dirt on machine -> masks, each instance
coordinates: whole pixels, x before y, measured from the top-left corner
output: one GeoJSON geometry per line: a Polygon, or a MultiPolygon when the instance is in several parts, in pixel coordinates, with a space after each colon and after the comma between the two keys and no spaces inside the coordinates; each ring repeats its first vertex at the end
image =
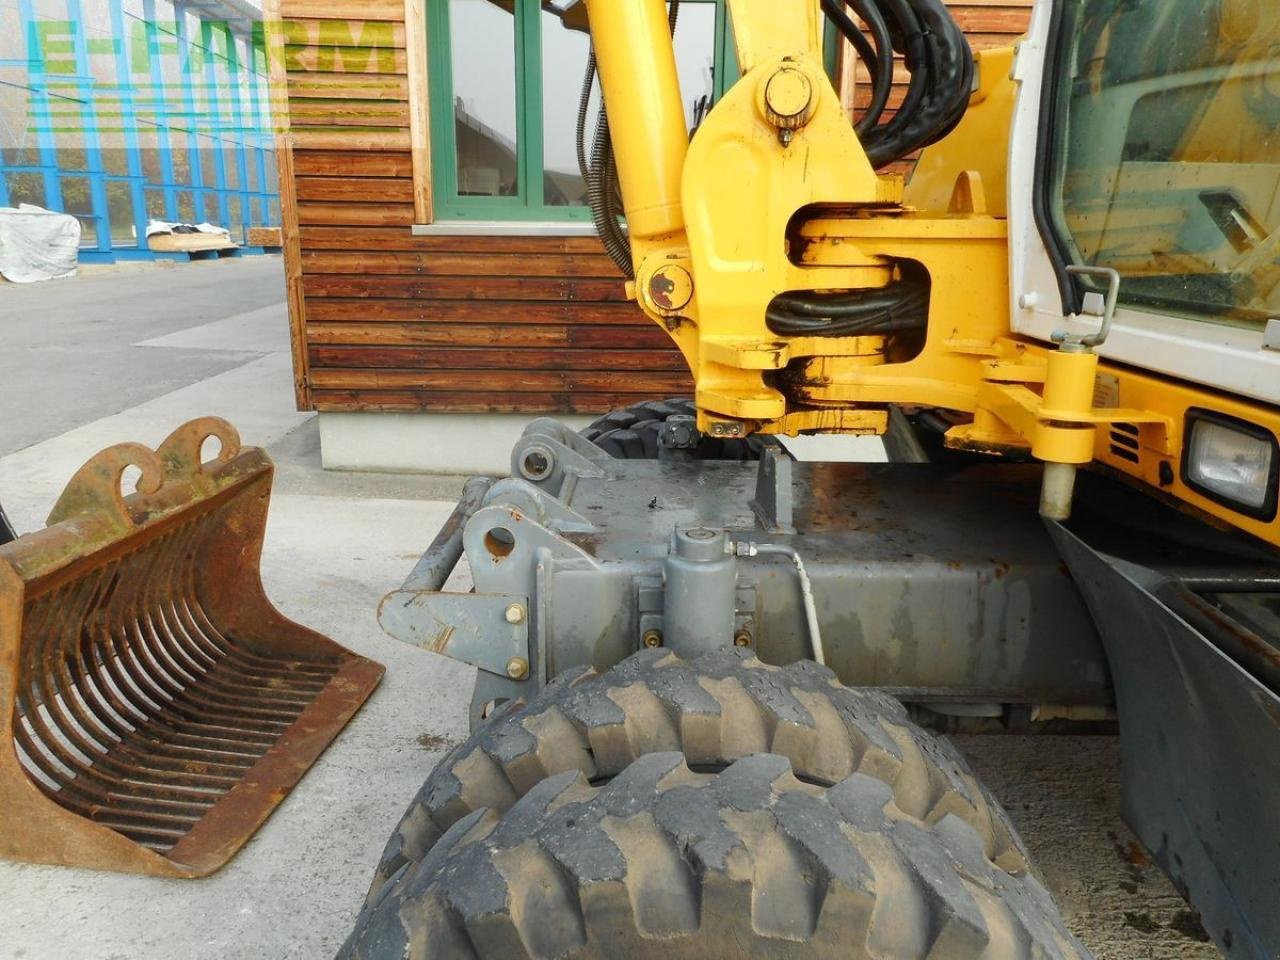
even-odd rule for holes
{"type": "MultiPolygon", "coordinates": [[[[593,39],[578,123],[578,150],[596,229],[640,308],[669,334],[693,372],[695,395],[613,411],[581,434],[550,418],[532,421],[512,449],[509,476],[477,478],[378,619],[392,637],[476,667],[470,736],[431,773],[388,841],[341,957],[356,960],[699,958],[1074,960],[1092,955],[1069,929],[1005,811],[941,733],[958,730],[1053,732],[1095,722],[1119,728],[1127,821],[1228,957],[1267,960],[1280,949],[1280,321],[1280,103],[1275,16],[1255,0],[1041,0],[1018,48],[974,53],[944,0],[728,0],[739,77],[689,131],[674,56],[679,4],[658,0],[589,0],[540,6],[593,39]],[[788,452],[787,436],[883,436],[889,463],[800,462],[788,452]],[[867,74],[867,95],[852,121],[826,67],[824,36],[852,45],[867,74]],[[597,83],[605,108],[589,129],[597,83]],[[472,587],[446,589],[462,566],[472,587]]],[[[256,575],[271,468],[223,423],[201,420],[155,450],[108,449],[73,480],[46,529],[0,549],[0,804],[34,824],[29,834],[0,836],[0,853],[191,876],[224,862],[367,696],[381,671],[272,611],[256,575]],[[138,493],[120,497],[121,470],[141,467],[138,493]],[[223,443],[217,459],[201,462],[208,436],[223,443]]]]}

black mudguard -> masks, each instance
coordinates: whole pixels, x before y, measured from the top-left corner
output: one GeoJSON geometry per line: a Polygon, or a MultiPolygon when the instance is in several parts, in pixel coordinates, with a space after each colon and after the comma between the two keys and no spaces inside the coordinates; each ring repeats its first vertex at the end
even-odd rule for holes
{"type": "Polygon", "coordinates": [[[1244,626],[1210,605],[1186,583],[1146,567],[1099,552],[1070,530],[1051,522],[1050,530],[1096,621],[1110,663],[1120,720],[1125,818],[1192,905],[1200,911],[1205,927],[1228,957],[1271,960],[1280,955],[1280,700],[1276,683],[1278,632],[1269,624],[1244,626]]]}

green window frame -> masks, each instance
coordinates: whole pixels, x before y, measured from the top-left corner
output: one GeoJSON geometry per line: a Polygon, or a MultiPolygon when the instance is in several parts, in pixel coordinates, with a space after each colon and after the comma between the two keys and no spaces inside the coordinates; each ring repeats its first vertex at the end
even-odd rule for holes
{"type": "MultiPolygon", "coordinates": [[[[515,37],[517,193],[511,196],[460,196],[458,191],[457,158],[449,0],[430,0],[428,6],[428,75],[430,94],[430,129],[432,145],[432,180],[436,222],[475,220],[519,222],[538,221],[590,222],[591,216],[587,206],[547,205],[544,200],[542,17],[540,0],[514,0],[515,37]]],[[[682,4],[715,4],[714,102],[737,81],[739,72],[725,0],[682,0],[682,4]]]]}

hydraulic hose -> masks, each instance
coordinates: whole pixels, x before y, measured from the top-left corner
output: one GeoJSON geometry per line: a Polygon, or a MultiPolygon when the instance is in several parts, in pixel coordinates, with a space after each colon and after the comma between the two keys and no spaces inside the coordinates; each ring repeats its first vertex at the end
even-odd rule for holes
{"type": "MultiPolygon", "coordinates": [[[[587,120],[592,92],[598,72],[594,45],[589,55],[587,68],[580,97],[576,128],[576,151],[580,170],[586,183],[588,203],[596,230],[609,256],[626,278],[635,279],[630,242],[620,221],[622,210],[619,193],[618,177],[607,116],[607,106],[602,100],[591,152],[588,158],[585,145],[587,120]]],[[[675,36],[681,0],[669,0],[668,21],[670,32],[675,36]]]]}
{"type": "Polygon", "coordinates": [[[871,102],[857,126],[857,131],[860,137],[878,125],[891,95],[893,79],[893,50],[892,39],[887,25],[878,7],[867,0],[849,0],[850,5],[871,31],[875,49],[875,69],[872,73],[872,95],[871,102]],[[881,69],[881,64],[888,64],[889,70],[881,69]]]}
{"type": "Polygon", "coordinates": [[[839,31],[854,47],[874,77],[879,76],[878,66],[883,47],[874,47],[854,21],[849,16],[843,5],[843,0],[821,0],[821,5],[827,17],[839,31]]]}
{"type": "Polygon", "coordinates": [[[789,559],[796,569],[798,581],[801,589],[802,603],[810,641],[812,657],[819,665],[826,665],[825,650],[811,580],[799,551],[789,545],[775,544],[751,544],[747,547],[748,555],[777,556],[789,559]]]}
{"type": "Polygon", "coordinates": [[[880,168],[942,138],[953,129],[967,108],[972,90],[974,73],[973,56],[967,40],[942,0],[822,0],[823,10],[838,30],[854,45],[872,77],[872,101],[855,126],[872,165],[880,168]],[[882,122],[892,84],[896,55],[900,54],[911,77],[901,105],[890,120],[882,122]],[[866,25],[875,43],[868,42],[845,8],[850,6],[866,25]]]}
{"type": "Polygon", "coordinates": [[[585,130],[597,68],[595,53],[593,48],[589,53],[585,75],[581,91],[576,123],[575,149],[580,175],[586,185],[590,178],[590,163],[586,148],[585,130]]]}
{"type": "Polygon", "coordinates": [[[613,160],[612,142],[609,135],[606,109],[602,102],[592,151],[590,173],[587,179],[588,201],[596,231],[611,258],[626,278],[633,279],[634,275],[630,243],[619,221],[619,212],[616,200],[616,167],[613,160]]]}
{"type": "Polygon", "coordinates": [[[923,330],[927,327],[928,289],[926,284],[918,280],[903,280],[884,288],[834,294],[796,293],[780,295],[771,302],[766,312],[766,325],[775,334],[791,336],[856,336],[891,335],[923,330]]]}

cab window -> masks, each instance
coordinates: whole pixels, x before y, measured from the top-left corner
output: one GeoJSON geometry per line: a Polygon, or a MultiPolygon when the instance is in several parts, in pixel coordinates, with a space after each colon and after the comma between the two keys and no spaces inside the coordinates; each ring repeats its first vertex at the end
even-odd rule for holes
{"type": "Polygon", "coordinates": [[[1208,321],[1256,327],[1280,313],[1280,18],[1257,0],[1068,0],[1059,37],[1064,44],[1066,76],[1058,87],[1048,187],[1050,219],[1070,261],[1116,268],[1123,275],[1122,300],[1131,306],[1208,321]]]}

